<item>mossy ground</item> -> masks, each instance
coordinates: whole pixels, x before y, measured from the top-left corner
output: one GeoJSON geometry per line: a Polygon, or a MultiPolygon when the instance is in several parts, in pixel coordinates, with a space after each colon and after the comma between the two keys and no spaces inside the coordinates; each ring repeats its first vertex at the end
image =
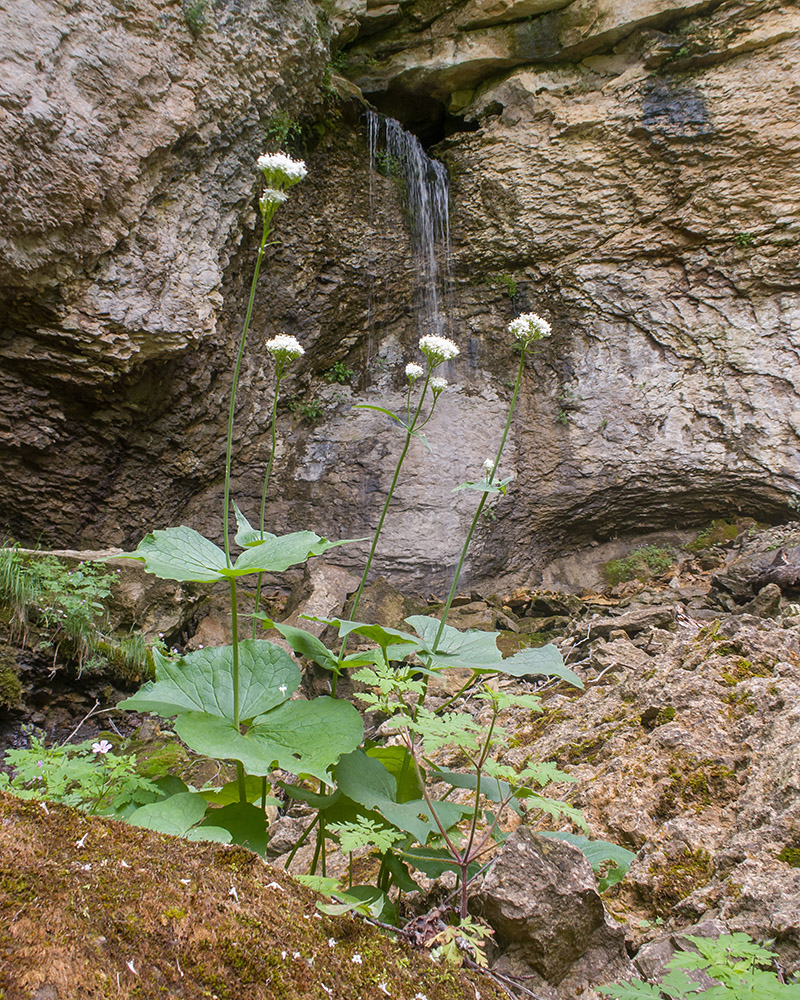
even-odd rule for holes
{"type": "Polygon", "coordinates": [[[315,895],[243,848],[191,843],[50,805],[0,795],[0,996],[5,1000],[26,1000],[46,995],[53,1000],[99,1000],[103,998],[179,998],[186,1000],[312,1000],[390,997],[411,1000],[420,992],[430,1000],[473,1000],[477,992],[486,1000],[495,1000],[502,995],[487,978],[473,984],[468,975],[435,964],[424,954],[407,949],[356,917],[325,918],[315,907],[315,895]]]}

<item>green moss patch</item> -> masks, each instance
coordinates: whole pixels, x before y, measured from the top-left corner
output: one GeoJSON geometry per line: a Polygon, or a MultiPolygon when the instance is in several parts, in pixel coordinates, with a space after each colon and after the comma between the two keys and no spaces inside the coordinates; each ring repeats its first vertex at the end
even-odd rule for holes
{"type": "Polygon", "coordinates": [[[37,995],[87,1000],[170,997],[191,1000],[310,1000],[389,996],[403,1000],[421,992],[430,1000],[460,1000],[480,994],[489,1000],[503,996],[490,981],[435,965],[426,955],[398,945],[386,934],[353,917],[326,918],[315,908],[316,896],[281,870],[272,868],[243,848],[191,843],[67,809],[0,795],[0,997],[19,998],[37,995]]]}
{"type": "Polygon", "coordinates": [[[701,848],[693,850],[687,847],[679,856],[663,866],[652,865],[649,872],[654,876],[653,905],[656,914],[661,917],[670,917],[676,905],[697,889],[707,885],[711,880],[714,871],[713,860],[710,854],[701,848]]]}

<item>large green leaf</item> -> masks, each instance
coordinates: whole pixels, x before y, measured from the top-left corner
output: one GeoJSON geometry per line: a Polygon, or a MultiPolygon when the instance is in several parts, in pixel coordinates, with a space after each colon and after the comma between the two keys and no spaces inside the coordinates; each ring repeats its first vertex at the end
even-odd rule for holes
{"type": "Polygon", "coordinates": [[[518,677],[533,675],[541,675],[561,678],[576,687],[583,689],[584,685],[580,678],[564,664],[563,658],[557,647],[551,644],[538,647],[528,647],[503,660],[499,672],[518,677]]]}
{"type": "Polygon", "coordinates": [[[330,650],[316,637],[305,630],[282,623],[278,623],[264,615],[260,614],[255,617],[260,619],[266,628],[274,628],[283,636],[297,654],[305,657],[325,669],[335,672],[339,669],[338,657],[330,650]]]}
{"type": "Polygon", "coordinates": [[[146,535],[134,552],[124,554],[114,558],[127,558],[143,561],[145,571],[164,579],[183,581],[212,582],[223,579],[227,563],[224,551],[197,531],[185,526],[160,529],[146,535]]]}
{"type": "MultiPolygon", "coordinates": [[[[204,824],[229,831],[231,842],[244,846],[262,857],[266,856],[267,838],[265,812],[250,803],[235,802],[218,809],[209,810],[204,824]]],[[[207,826],[201,825],[198,829],[200,833],[207,826]]]]}
{"type": "MultiPolygon", "coordinates": [[[[237,778],[219,788],[207,787],[200,789],[200,792],[209,804],[223,806],[238,803],[240,799],[240,786],[237,778]]],[[[260,806],[262,801],[263,783],[264,778],[251,775],[245,775],[245,792],[248,802],[260,806]]],[[[282,806],[281,801],[268,794],[266,798],[266,805],[273,806],[282,806]]]]}
{"type": "Polygon", "coordinates": [[[231,836],[229,832],[218,827],[207,827],[200,830],[195,827],[205,816],[207,803],[200,793],[182,792],[154,803],[142,806],[129,816],[127,822],[132,825],[171,835],[186,837],[195,840],[205,839],[230,843],[231,836]]]}
{"type": "MultiPolygon", "coordinates": [[[[499,803],[508,800],[508,806],[521,816],[523,811],[520,805],[511,794],[511,789],[508,783],[485,774],[481,778],[481,794],[491,801],[499,803]]],[[[473,790],[477,790],[477,774],[473,772],[462,773],[443,768],[437,769],[433,775],[434,780],[440,779],[455,787],[473,790]]]]}
{"type": "Polygon", "coordinates": [[[565,841],[580,849],[589,861],[595,873],[605,869],[605,873],[598,883],[598,887],[601,892],[623,879],[636,855],[627,849],[616,844],[602,840],[593,840],[583,836],[561,832],[544,832],[543,836],[565,841]],[[609,869],[609,863],[614,866],[609,869]]]}
{"type": "Polygon", "coordinates": [[[339,543],[331,543],[310,531],[300,531],[281,536],[272,535],[251,544],[237,559],[232,574],[238,576],[256,572],[282,572],[290,566],[306,561],[310,556],[319,554],[339,543]]]}
{"type": "MultiPolygon", "coordinates": [[[[335,771],[337,786],[347,798],[368,809],[378,811],[383,817],[400,830],[412,834],[421,844],[425,844],[430,835],[440,833],[427,802],[421,798],[401,803],[396,802],[397,783],[380,760],[358,750],[340,759],[335,771]]],[[[434,802],[434,808],[445,829],[449,829],[460,821],[464,814],[471,811],[469,807],[450,802],[434,802]]]]}
{"type": "Polygon", "coordinates": [[[372,640],[383,648],[399,645],[408,647],[403,655],[408,655],[423,646],[416,636],[393,628],[367,623],[340,619],[306,616],[311,620],[337,628],[340,637],[344,638],[354,632],[372,640]]]}
{"type": "MultiPolygon", "coordinates": [[[[193,651],[177,660],[170,660],[153,650],[157,679],[147,683],[132,697],[123,701],[118,707],[134,711],[155,713],[165,717],[190,712],[203,712],[233,721],[233,646],[222,646],[193,651]]],[[[269,641],[247,639],[239,643],[239,670],[240,718],[245,721],[270,710],[288,699],[300,684],[300,670],[286,651],[269,641]]]]}
{"type": "Polygon", "coordinates": [[[214,758],[239,760],[250,774],[267,775],[276,765],[296,775],[311,775],[329,783],[328,768],[342,756],[354,750],[363,739],[363,722],[357,710],[348,702],[323,697],[310,701],[295,700],[285,703],[267,714],[258,716],[246,734],[238,731],[229,720],[205,713],[189,712],[178,717],[175,727],[180,738],[194,751],[214,758]]]}
{"type": "MultiPolygon", "coordinates": [[[[447,871],[460,871],[460,868],[447,849],[431,848],[411,848],[404,850],[397,850],[398,855],[410,864],[431,878],[438,878],[447,871]]],[[[475,861],[468,866],[468,877],[474,876],[481,868],[481,862],[475,861]]]]}
{"type": "Polygon", "coordinates": [[[377,759],[395,779],[396,789],[395,800],[400,803],[421,798],[422,791],[411,756],[407,748],[403,746],[375,746],[366,751],[368,757],[377,759]]]}
{"type": "Polygon", "coordinates": [[[466,667],[479,672],[494,672],[501,669],[502,655],[496,644],[499,633],[475,630],[463,632],[449,625],[445,625],[434,654],[433,646],[440,624],[438,620],[429,616],[416,615],[404,619],[419,633],[423,641],[423,650],[420,654],[421,658],[427,661],[429,667],[436,669],[451,667],[466,667]]]}

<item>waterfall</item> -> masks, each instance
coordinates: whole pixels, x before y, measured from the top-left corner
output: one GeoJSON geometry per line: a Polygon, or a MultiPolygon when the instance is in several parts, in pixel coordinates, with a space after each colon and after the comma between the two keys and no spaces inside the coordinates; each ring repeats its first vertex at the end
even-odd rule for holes
{"type": "Polygon", "coordinates": [[[418,330],[420,336],[427,334],[447,335],[448,331],[447,304],[450,282],[449,190],[447,173],[444,165],[428,156],[416,136],[408,132],[394,119],[368,111],[367,115],[369,132],[370,172],[370,222],[373,223],[373,178],[376,171],[397,178],[403,189],[405,206],[411,231],[416,279],[418,330]]]}

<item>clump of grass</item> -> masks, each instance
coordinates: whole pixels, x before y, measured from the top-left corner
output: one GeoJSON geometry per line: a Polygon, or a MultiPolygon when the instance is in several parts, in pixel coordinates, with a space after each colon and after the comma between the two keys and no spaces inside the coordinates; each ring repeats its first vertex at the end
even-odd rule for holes
{"type": "Polygon", "coordinates": [[[109,663],[122,671],[123,675],[137,678],[147,673],[149,654],[143,636],[134,633],[119,640],[110,635],[108,603],[114,575],[106,566],[82,561],[72,567],[54,556],[23,552],[18,547],[0,546],[0,603],[12,636],[23,645],[27,645],[31,633],[35,631],[39,648],[52,651],[54,667],[60,654],[77,663],[79,670],[107,667],[109,663]]]}
{"type": "Polygon", "coordinates": [[[675,560],[676,554],[672,548],[648,545],[633,550],[628,556],[620,559],[613,559],[604,564],[603,573],[608,583],[612,585],[634,579],[646,580],[653,576],[663,573],[675,560]]]}

